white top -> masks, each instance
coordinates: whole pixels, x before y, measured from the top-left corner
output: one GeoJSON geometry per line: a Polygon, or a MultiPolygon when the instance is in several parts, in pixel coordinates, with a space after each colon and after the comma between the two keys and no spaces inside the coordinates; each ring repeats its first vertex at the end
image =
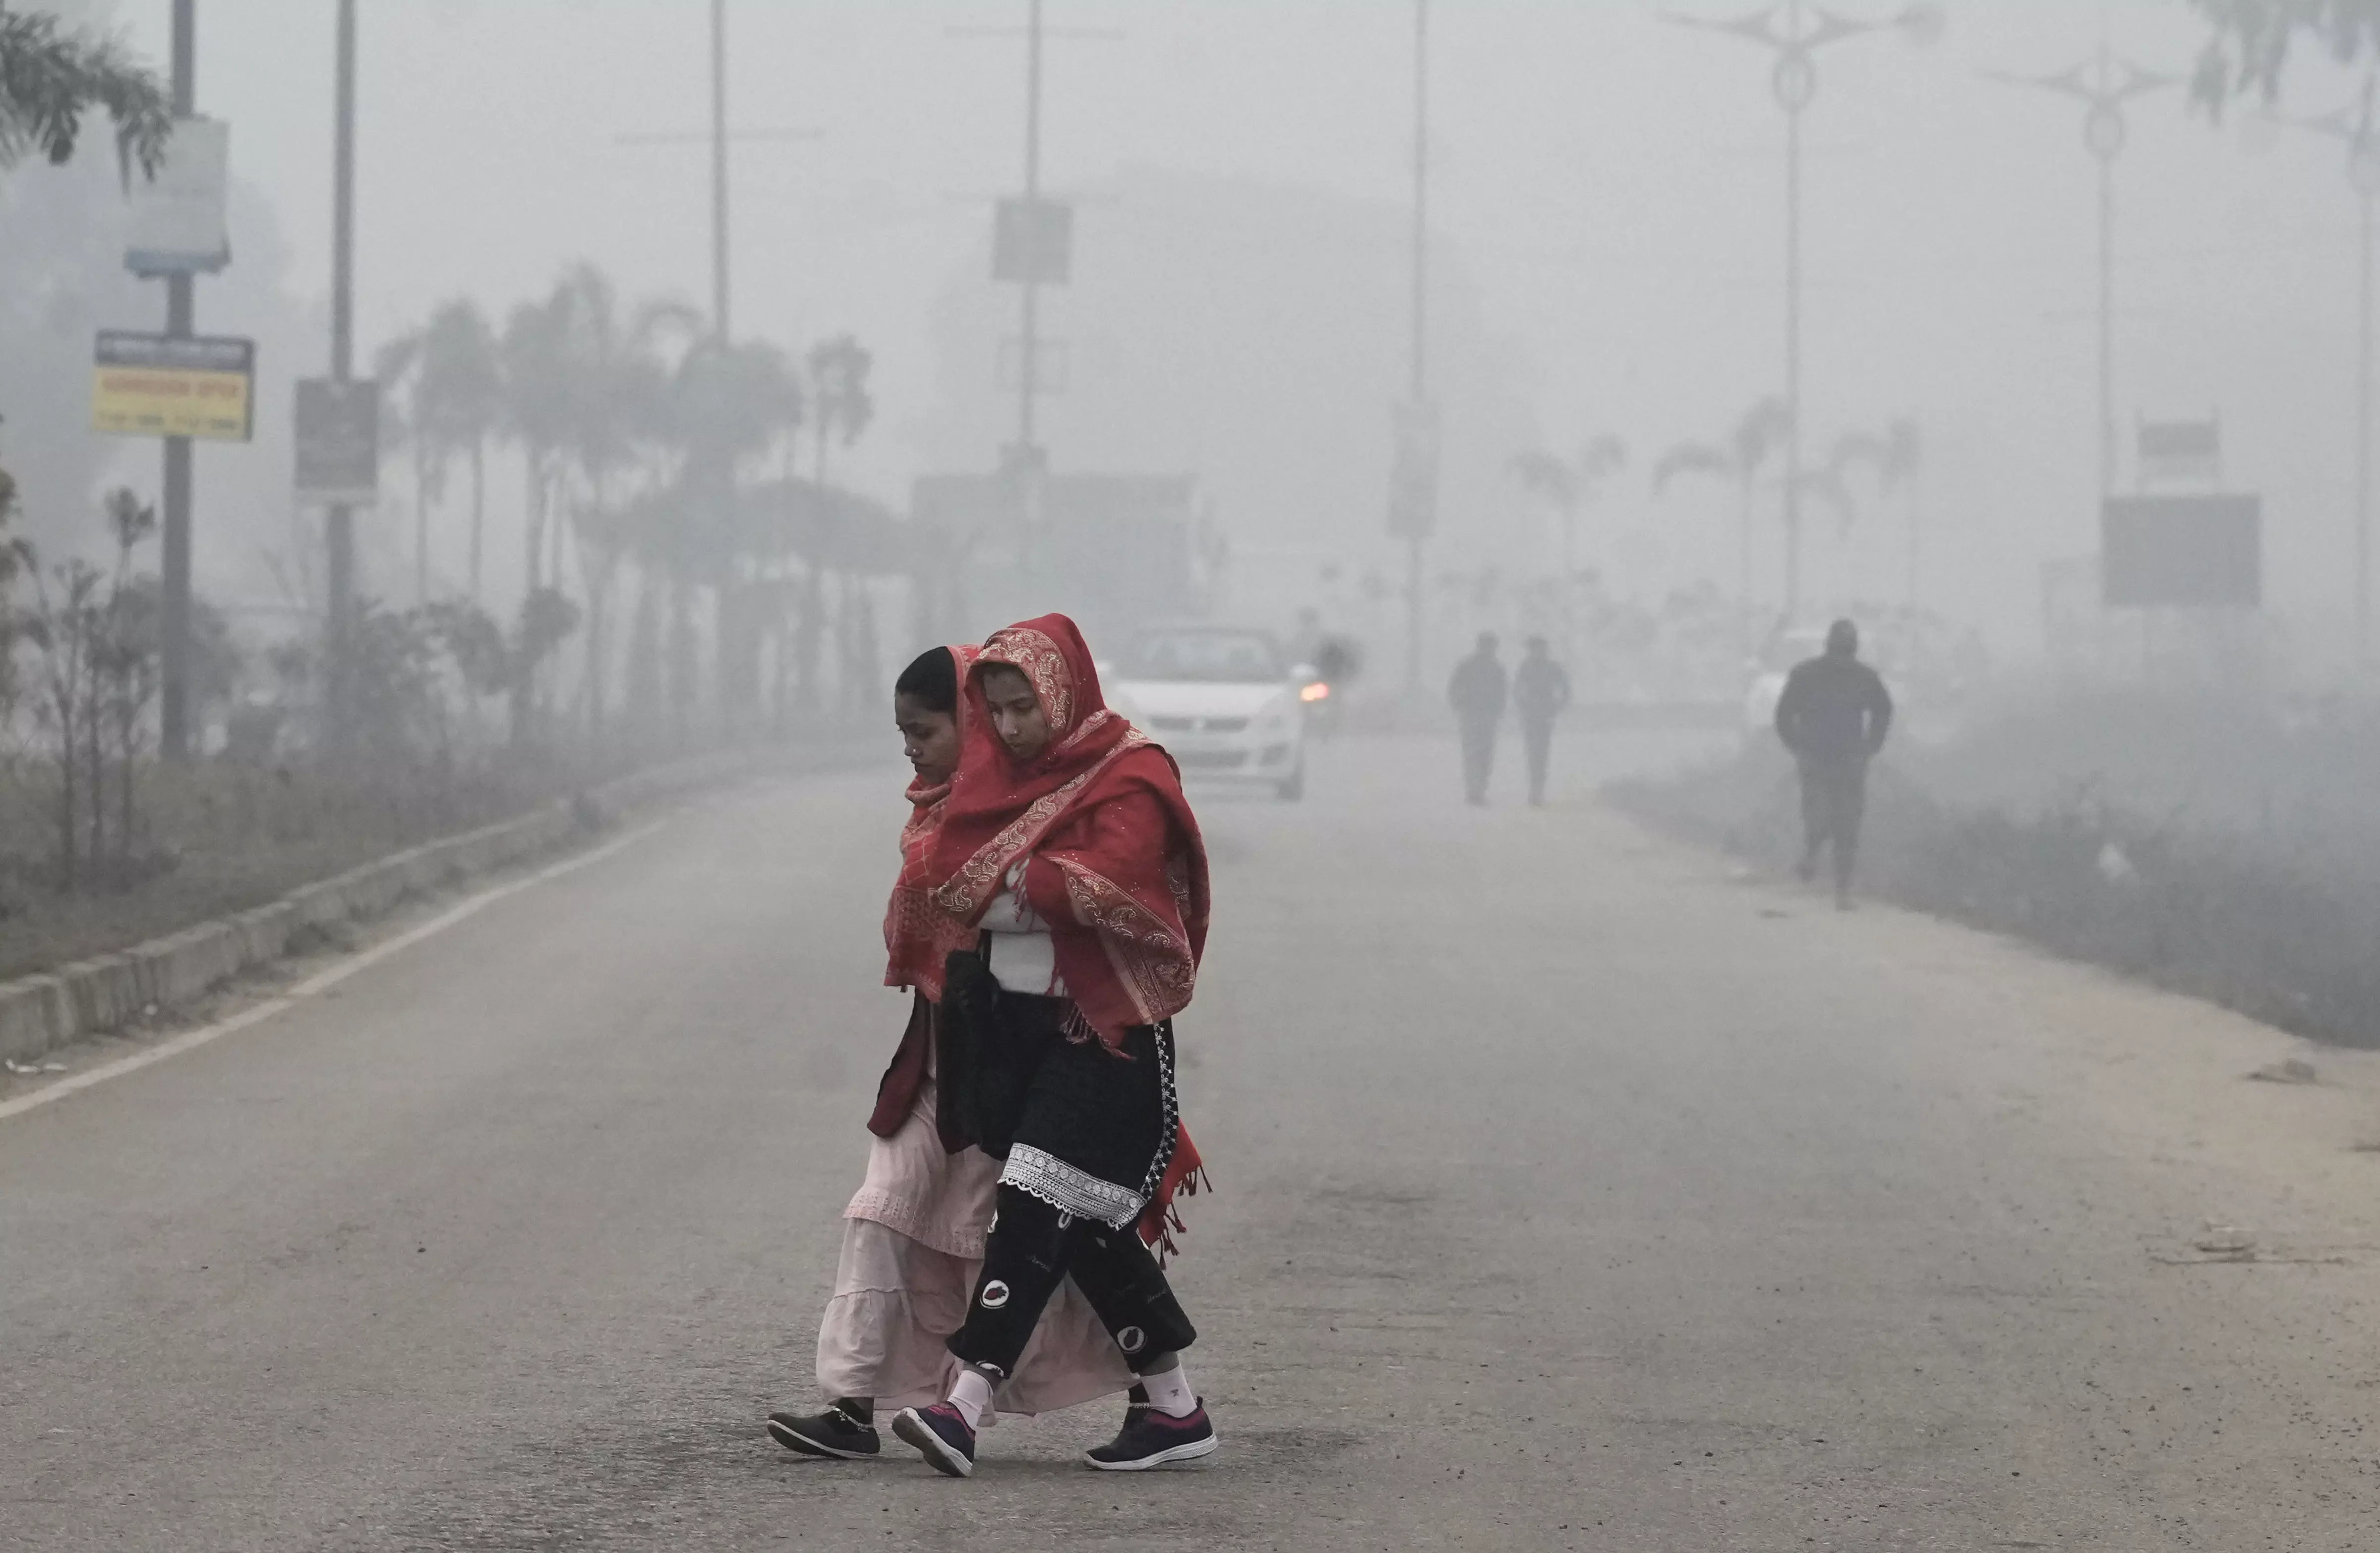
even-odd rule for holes
{"type": "Polygon", "coordinates": [[[1010,871],[1002,892],[991,900],[979,925],[990,936],[987,965],[997,983],[1005,990],[1032,995],[1068,996],[1057,968],[1053,943],[1048,925],[1036,913],[1022,892],[1022,863],[1010,871]]]}

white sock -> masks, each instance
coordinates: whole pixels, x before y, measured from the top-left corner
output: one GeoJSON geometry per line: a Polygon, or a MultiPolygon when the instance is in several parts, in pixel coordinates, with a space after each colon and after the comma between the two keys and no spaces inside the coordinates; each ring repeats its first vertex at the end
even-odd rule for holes
{"type": "Polygon", "coordinates": [[[1185,1417],[1196,1410],[1198,1403],[1186,1377],[1186,1367],[1178,1363],[1165,1372],[1142,1375],[1139,1379],[1150,1401],[1159,1410],[1172,1417],[1185,1417]]]}
{"type": "Polygon", "coordinates": [[[958,1411],[969,1429],[978,1429],[982,1413],[991,1404],[993,1389],[989,1377],[972,1368],[963,1368],[953,1384],[947,1401],[958,1411]]]}

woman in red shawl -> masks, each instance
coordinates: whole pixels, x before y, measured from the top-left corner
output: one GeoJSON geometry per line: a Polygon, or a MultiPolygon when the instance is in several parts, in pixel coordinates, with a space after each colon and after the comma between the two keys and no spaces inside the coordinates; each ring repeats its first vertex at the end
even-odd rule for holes
{"type": "MultiPolygon", "coordinates": [[[[975,648],[935,648],[908,665],[894,685],[894,719],[916,775],[906,794],[912,809],[902,834],[903,864],[886,916],[887,985],[915,989],[910,1020],[877,1097],[865,1180],[846,1207],[834,1288],[820,1325],[816,1366],[823,1409],[771,1413],[769,1434],[790,1450],[817,1458],[866,1459],[880,1453],[875,1410],[932,1401],[946,1395],[958,1366],[945,1345],[965,1316],[979,1268],[1002,1163],[975,1147],[957,1123],[953,1101],[965,1082],[954,1067],[937,1012],[948,953],[975,941],[975,933],[932,910],[924,883],[962,751],[961,683],[975,648]]],[[[1062,1290],[995,1402],[1000,1412],[1028,1414],[1065,1407],[1126,1389],[1135,1379],[1095,1313],[1078,1292],[1062,1290]]]]}
{"type": "Polygon", "coordinates": [[[1202,843],[1171,757],[1104,705],[1090,655],[1071,620],[1051,614],[995,633],[978,658],[963,692],[967,741],[922,882],[936,917],[978,939],[947,959],[942,1010],[973,1056],[965,1122],[987,1152],[1004,1159],[981,1272],[966,1318],[948,1345],[964,1367],[943,1403],[904,1409],[892,1428],[946,1474],[972,1473],[978,1424],[997,1386],[1014,1370],[1048,1302],[1068,1279],[1095,1309],[1139,1381],[1123,1432],[1087,1457],[1093,1467],[1131,1471],[1210,1453],[1218,1439],[1179,1358],[1196,1335],[1145,1242],[1197,1166],[1177,1116],[1171,1017],[1190,1001],[1208,920],[1208,876],[1202,843]]]}

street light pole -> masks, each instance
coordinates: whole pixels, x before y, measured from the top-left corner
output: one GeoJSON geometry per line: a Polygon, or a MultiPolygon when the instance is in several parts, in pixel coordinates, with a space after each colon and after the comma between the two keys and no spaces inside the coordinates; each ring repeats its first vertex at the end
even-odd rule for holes
{"type": "MultiPolygon", "coordinates": [[[[181,760],[189,754],[189,670],[192,543],[192,442],[186,436],[164,438],[163,458],[163,569],[161,612],[161,751],[168,760],[181,760]]],[[[172,18],[172,103],[176,119],[187,118],[195,113],[195,0],[174,0],[172,18]]],[[[186,339],[194,333],[194,276],[187,272],[166,276],[166,334],[186,339]]]]}
{"type": "Polygon", "coordinates": [[[2354,635],[2355,660],[2359,667],[2369,661],[2372,605],[2371,519],[2374,454],[2374,335],[2375,234],[2375,200],[2380,200],[2380,123],[2375,123],[2374,81],[2367,78],[2359,103],[2315,118],[2282,120],[2346,141],[2350,183],[2359,200],[2359,257],[2357,349],[2354,635]]]}
{"type": "MultiPolygon", "coordinates": [[[[347,384],[352,375],[356,51],[356,0],[338,0],[336,32],[333,283],[331,329],[331,378],[337,384],[347,384]]],[[[353,632],[356,591],[353,512],[347,505],[330,506],[326,524],[329,661],[329,726],[334,746],[342,746],[352,726],[353,632]]]]}
{"type": "MultiPolygon", "coordinates": [[[[2099,150],[2097,115],[2102,110],[2094,108],[2093,145],[2098,160],[2098,403],[2100,492],[2103,499],[2113,494],[2117,478],[2118,443],[2114,357],[2116,193],[2114,171],[2117,149],[2099,150]]],[[[2119,149],[2122,138],[2120,121],[2117,121],[2117,131],[2108,143],[2119,149]]]]}
{"type": "Polygon", "coordinates": [[[732,329],[729,243],[729,179],[726,118],[725,18],[723,0],[710,0],[711,119],[711,211],[713,328],[715,340],[722,347],[728,343],[732,329]]]}
{"type": "MultiPolygon", "coordinates": [[[[1415,135],[1413,153],[1414,203],[1411,265],[1412,274],[1409,402],[1417,415],[1427,401],[1427,0],[1415,0],[1415,135]]],[[[1409,697],[1418,698],[1421,689],[1424,632],[1423,574],[1424,532],[1417,522],[1407,530],[1407,576],[1406,689],[1409,697]]]]}
{"type": "MultiPolygon", "coordinates": [[[[1037,448],[1037,403],[1039,392],[1038,328],[1038,270],[1028,264],[1020,289],[1020,329],[1018,375],[1018,450],[1021,457],[1030,466],[1037,448]]],[[[1030,0],[1027,28],[1027,63],[1024,194],[1027,212],[1038,212],[1040,190],[1040,162],[1043,43],[1043,0],[1030,0]]]]}
{"type": "Polygon", "coordinates": [[[1898,27],[1917,42],[1930,42],[1940,27],[1940,11],[1923,0],[1883,20],[1857,20],[1837,16],[1799,0],[1777,0],[1766,9],[1732,21],[1714,22],[1682,16],[1669,18],[1682,25],[1728,33],[1760,44],[1773,53],[1772,92],[1786,116],[1785,401],[1788,412],[1782,508],[1786,543],[1784,613],[1789,622],[1798,614],[1801,603],[1803,468],[1803,232],[1802,188],[1803,116],[1815,99],[1817,81],[1814,55],[1818,49],[1847,39],[1898,27]]]}
{"type": "MultiPolygon", "coordinates": [[[[1783,504],[1786,550],[1783,615],[1789,625],[1799,617],[1802,574],[1803,468],[1802,173],[1802,117],[1814,98],[1816,83],[1815,65],[1805,48],[1790,48],[1778,58],[1772,79],[1773,92],[1786,115],[1787,152],[1786,228],[1786,392],[1789,418],[1786,431],[1783,504]]],[[[1788,37],[1802,38],[1803,0],[1788,0],[1788,37]]]]}
{"type": "Polygon", "coordinates": [[[1985,74],[2002,82],[2050,91],[2085,103],[2084,143],[2097,164],[2098,260],[2098,436],[2099,491],[2103,500],[2114,493],[2119,465],[2115,356],[2115,267],[2116,199],[2115,166],[2129,140],[2124,106],[2131,99],[2174,83],[2174,77],[2147,70],[2115,55],[2107,29],[2107,11],[2102,6],[2100,42],[2093,58],[2050,76],[2027,77],[1989,70],[1985,74]]]}
{"type": "Polygon", "coordinates": [[[2368,140],[2358,148],[2355,165],[2360,204],[2360,249],[2358,356],[2355,625],[2355,646],[2358,665],[2368,661],[2371,616],[2371,516],[2373,467],[2374,198],[2380,191],[2380,154],[2368,140]]]}

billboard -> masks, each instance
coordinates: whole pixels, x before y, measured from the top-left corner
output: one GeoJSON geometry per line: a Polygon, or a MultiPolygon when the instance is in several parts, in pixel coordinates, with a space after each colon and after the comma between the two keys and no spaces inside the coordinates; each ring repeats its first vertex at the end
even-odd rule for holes
{"type": "Polygon", "coordinates": [[[201,117],[177,118],[155,177],[132,184],[125,264],[134,273],[142,277],[217,273],[228,265],[230,254],[225,214],[229,127],[224,121],[201,117]]]}
{"type": "Polygon", "coordinates": [[[2102,602],[2113,608],[2257,608],[2261,603],[2261,501],[2253,495],[2119,496],[2107,499],[2102,514],[2102,602]]]}
{"type": "Polygon", "coordinates": [[[252,433],[254,348],[250,340],[226,337],[178,337],[128,331],[100,331],[95,344],[91,424],[94,431],[106,434],[182,437],[244,443],[252,433]]]}
{"type": "Polygon", "coordinates": [[[379,394],[376,381],[312,378],[298,381],[295,402],[295,492],[300,501],[331,505],[370,506],[377,501],[379,394]]]}
{"type": "Polygon", "coordinates": [[[1070,278],[1073,210],[1069,204],[1045,199],[1003,198],[997,203],[993,249],[994,280],[1041,285],[1064,285],[1070,278]]]}
{"type": "Polygon", "coordinates": [[[2220,421],[2211,419],[2204,421],[2142,422],[2137,428],[2137,455],[2140,479],[2143,485],[2199,483],[2208,486],[2219,485],[2222,476],[2220,421]]]}

